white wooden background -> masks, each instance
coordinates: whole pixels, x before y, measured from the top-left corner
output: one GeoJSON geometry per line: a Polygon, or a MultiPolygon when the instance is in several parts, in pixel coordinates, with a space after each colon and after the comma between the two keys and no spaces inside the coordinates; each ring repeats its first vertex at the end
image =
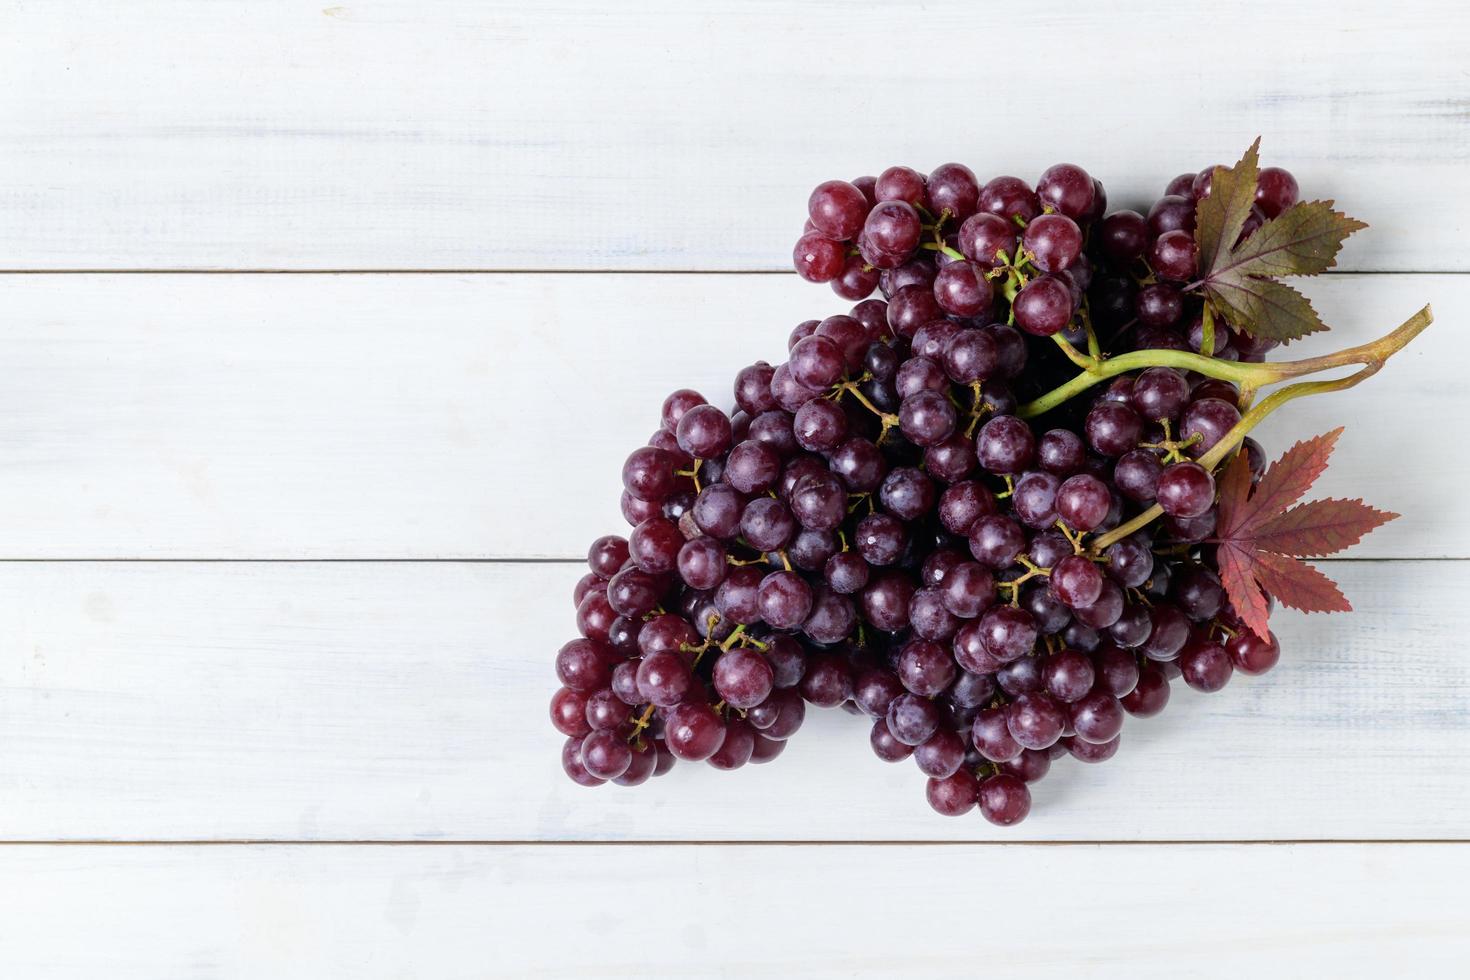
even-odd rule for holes
{"type": "Polygon", "coordinates": [[[1470,232],[1470,25],[1460,3],[1240,3],[1205,14],[1157,1],[1080,5],[752,3],[97,2],[0,3],[0,974],[20,978],[815,976],[1446,976],[1470,955],[1470,710],[1470,464],[1464,451],[1470,232]],[[589,538],[617,528],[618,462],[653,429],[661,396],[684,384],[725,400],[734,368],[779,353],[792,323],[841,308],[830,293],[784,272],[808,189],[822,178],[951,160],[1031,178],[1059,158],[1080,162],[1106,182],[1114,205],[1136,204],[1179,171],[1227,160],[1260,133],[1268,157],[1372,225],[1311,290],[1343,345],[1379,334],[1430,300],[1440,322],[1366,387],[1293,407],[1266,429],[1269,446],[1348,424],[1323,492],[1360,495],[1405,515],[1331,568],[1359,609],[1347,617],[1279,616],[1283,666],[1206,699],[1179,688],[1165,716],[1128,725],[1122,753],[1101,768],[1058,762],[1026,824],[1009,831],[929,813],[917,770],[872,759],[860,720],[819,711],[777,764],[725,775],[690,765],[636,790],[580,790],[563,779],[545,709],[554,650],[574,629],[568,593],[589,538]]]}

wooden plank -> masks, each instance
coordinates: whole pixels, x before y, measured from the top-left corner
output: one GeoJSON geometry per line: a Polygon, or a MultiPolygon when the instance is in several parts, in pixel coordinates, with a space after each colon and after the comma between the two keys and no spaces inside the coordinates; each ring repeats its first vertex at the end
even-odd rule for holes
{"type": "Polygon", "coordinates": [[[806,5],[644,3],[619,9],[587,0],[553,5],[465,0],[428,5],[402,0],[337,5],[151,2],[6,3],[0,43],[0,171],[7,175],[0,222],[0,263],[9,268],[233,268],[784,269],[815,183],[903,162],[927,169],[956,157],[988,176],[1005,171],[1033,179],[1057,159],[1075,159],[1106,181],[1112,201],[1137,206],[1178,172],[1230,161],[1259,133],[1269,161],[1294,168],[1310,195],[1335,198],[1376,229],[1344,254],[1345,269],[1470,269],[1463,243],[1470,202],[1456,192],[1470,159],[1462,53],[1470,37],[1460,3],[1436,0],[1399,9],[1368,1],[1241,4],[1183,42],[1178,6],[1154,1],[1032,11],[1023,19],[977,17],[972,3],[806,5]],[[972,50],[1015,52],[998,72],[995,58],[962,56],[972,50]],[[1147,70],[1126,70],[1129,52],[1147,52],[1147,70]],[[1045,82],[1033,79],[1027,61],[1043,59],[1045,82]]]}
{"type": "Polygon", "coordinates": [[[873,977],[973,975],[978,960],[996,977],[1356,977],[1456,975],[1470,951],[1470,931],[1459,883],[1470,870],[1470,846],[1384,845],[971,847],[382,847],[37,847],[0,849],[0,898],[6,963],[14,975],[142,980],[165,977],[383,978],[733,976],[873,977]],[[983,907],[983,927],[969,921],[983,907]]]}
{"type": "Polygon", "coordinates": [[[1032,818],[1005,832],[973,816],[951,821],[928,811],[921,776],[911,763],[889,766],[871,756],[864,720],[815,708],[782,759],[730,774],[690,764],[639,788],[578,788],[563,777],[557,757],[561,741],[546,719],[555,648],[573,632],[569,590],[578,573],[572,565],[357,563],[0,563],[0,835],[0,839],[901,840],[997,840],[1466,838],[1470,791],[1463,764],[1470,752],[1470,668],[1457,639],[1470,632],[1470,562],[1349,562],[1329,566],[1359,612],[1326,617],[1277,614],[1284,663],[1267,678],[1236,678],[1225,692],[1207,698],[1177,684],[1169,711],[1154,720],[1129,720],[1119,756],[1102,767],[1061,760],[1036,790],[1032,818]]]}
{"type": "MultiPolygon", "coordinates": [[[[779,360],[791,325],[844,307],[786,276],[50,276],[0,277],[0,359],[8,373],[0,398],[0,558],[579,558],[593,537],[625,527],[618,510],[621,460],[656,428],[661,399],[676,387],[693,386],[728,407],[733,373],[759,357],[779,360]]],[[[1296,402],[1266,425],[1262,438],[1272,451],[1345,422],[1349,428],[1320,492],[1359,497],[1405,516],[1367,539],[1353,554],[1374,557],[1470,557],[1470,516],[1458,494],[1470,478],[1470,456],[1446,451],[1439,424],[1470,411],[1460,372],[1470,346],[1457,324],[1470,319],[1470,277],[1438,276],[1332,276],[1312,284],[1311,293],[1337,330],[1300,348],[1313,354],[1373,338],[1431,299],[1441,320],[1376,379],[1351,393],[1296,402]]]]}

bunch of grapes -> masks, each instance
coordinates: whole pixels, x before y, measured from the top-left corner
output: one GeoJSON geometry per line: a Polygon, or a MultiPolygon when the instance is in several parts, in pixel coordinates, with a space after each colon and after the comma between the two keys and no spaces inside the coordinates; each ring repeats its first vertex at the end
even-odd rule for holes
{"type": "MultiPolygon", "coordinates": [[[[1210,193],[1210,170],[1178,176],[1148,212],[1107,211],[1103,185],[1075,164],[1051,166],[1035,185],[1005,175],[981,184],[966,166],[946,163],[927,176],[905,167],[816,187],[793,259],[798,273],[857,303],[846,313],[796,325],[782,364],[754,363],[737,372],[729,414],[689,389],[665,399],[657,432],[624,463],[622,509],[632,533],[595,540],[574,593],[580,635],[558,651],[551,721],[565,737],[563,768],[580,785],[636,785],[684,760],[730,769],[775,759],[802,724],[808,704],[867,716],[872,751],[888,763],[914,758],[935,811],[1014,825],[1030,811],[1030,789],[1062,755],[1093,764],[1116,754],[1125,717],[1157,715],[1177,678],[1198,691],[1220,691],[1236,671],[1258,675],[1278,662],[1278,642],[1243,629],[1222,588],[1210,543],[1219,507],[1213,474],[1195,461],[1242,422],[1236,386],[1169,367],[1149,367],[1067,399],[1044,398],[1074,377],[1084,359],[1149,349],[1204,352],[1220,360],[1261,361],[1272,345],[1212,321],[1187,285],[1196,273],[1195,203],[1210,193]],[[1140,520],[1156,504],[1164,518],[1140,520]]],[[[1296,183],[1285,170],[1263,169],[1244,237],[1297,200],[1296,183]]],[[[1257,480],[1265,466],[1261,448],[1249,437],[1239,443],[1257,480]]]]}

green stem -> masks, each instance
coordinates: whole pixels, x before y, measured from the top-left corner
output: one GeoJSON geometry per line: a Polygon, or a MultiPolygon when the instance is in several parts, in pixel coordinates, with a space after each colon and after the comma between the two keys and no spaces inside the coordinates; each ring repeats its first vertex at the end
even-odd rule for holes
{"type": "Polygon", "coordinates": [[[1076,349],[1061,333],[1052,334],[1052,338],[1071,361],[1085,371],[1094,373],[1100,370],[1102,362],[1098,358],[1085,355],[1076,349]]]}
{"type": "Polygon", "coordinates": [[[1020,407],[1016,414],[1023,418],[1032,418],[1055,408],[1088,388],[1123,373],[1158,366],[1171,367],[1233,382],[1253,390],[1271,384],[1337,367],[1380,363],[1402,348],[1432,323],[1432,309],[1426,305],[1392,332],[1377,340],[1328,355],[1292,361],[1249,364],[1222,360],[1189,352],[1150,349],[1130,352],[1101,362],[1049,392],[1020,407]]]}
{"type": "Polygon", "coordinates": [[[938,251],[953,259],[963,261],[965,260],[965,256],[957,250],[940,242],[925,242],[920,246],[928,250],[938,251]]]}

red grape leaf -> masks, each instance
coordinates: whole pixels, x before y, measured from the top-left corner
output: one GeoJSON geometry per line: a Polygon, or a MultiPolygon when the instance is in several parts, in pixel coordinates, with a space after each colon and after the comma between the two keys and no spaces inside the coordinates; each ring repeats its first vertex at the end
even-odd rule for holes
{"type": "Polygon", "coordinates": [[[1261,525],[1254,539],[1258,549],[1283,555],[1319,557],[1336,553],[1354,545],[1367,533],[1400,515],[1377,510],[1358,499],[1321,499],[1298,505],[1261,525]]]}
{"type": "MultiPolygon", "coordinates": [[[[1297,443],[1266,469],[1259,484],[1249,496],[1250,510],[1241,516],[1248,520],[1265,512],[1267,519],[1281,513],[1299,501],[1325,470],[1343,427],[1339,427],[1329,432],[1297,443]]],[[[1248,497],[1237,487],[1240,501],[1243,505],[1248,497]]]]}
{"type": "Polygon", "coordinates": [[[1295,444],[1265,471],[1253,490],[1246,453],[1237,453],[1219,477],[1217,557],[1221,581],[1232,607],[1247,628],[1265,638],[1268,612],[1264,593],[1272,595],[1284,605],[1307,612],[1350,610],[1350,605],[1332,581],[1300,558],[1330,555],[1357,543],[1365,534],[1399,515],[1373,509],[1359,500],[1322,500],[1301,504],[1296,503],[1324,471],[1342,428],[1295,444]]]}
{"type": "Polygon", "coordinates": [[[1334,582],[1313,566],[1299,559],[1260,552],[1257,557],[1253,574],[1262,587],[1287,606],[1305,612],[1351,611],[1351,605],[1334,582]]]}
{"type": "Polygon", "coordinates": [[[1261,638],[1267,637],[1269,609],[1267,601],[1252,572],[1251,562],[1244,550],[1228,544],[1221,544],[1217,550],[1218,574],[1235,611],[1247,628],[1261,638]]]}
{"type": "Polygon", "coordinates": [[[1196,203],[1196,237],[1200,275],[1197,287],[1237,331],[1287,342],[1327,328],[1308,300],[1298,292],[1272,277],[1318,274],[1333,266],[1344,239],[1367,225],[1333,209],[1333,201],[1298,202],[1263,223],[1244,240],[1238,240],[1252,208],[1258,177],[1259,137],[1233,168],[1217,167],[1212,174],[1210,195],[1196,203]]]}

